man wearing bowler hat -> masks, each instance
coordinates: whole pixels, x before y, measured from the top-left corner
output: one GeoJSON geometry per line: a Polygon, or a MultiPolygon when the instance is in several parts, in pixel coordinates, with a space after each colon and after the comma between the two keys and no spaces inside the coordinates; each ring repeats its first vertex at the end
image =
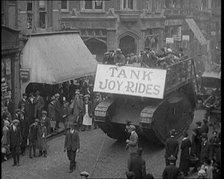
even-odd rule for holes
{"type": "Polygon", "coordinates": [[[9,135],[10,147],[10,151],[12,152],[13,160],[13,166],[17,166],[21,165],[19,163],[19,155],[21,142],[22,138],[21,140],[21,134],[20,130],[18,126],[19,124],[19,120],[15,119],[14,121],[13,119],[12,125],[9,131],[9,135]]]}
{"type": "Polygon", "coordinates": [[[35,92],[36,96],[34,100],[35,107],[34,110],[34,117],[36,118],[40,118],[41,117],[41,113],[43,108],[45,104],[44,100],[42,96],[40,96],[40,92],[38,91],[35,92]]]}
{"type": "Polygon", "coordinates": [[[76,152],[79,152],[80,146],[80,142],[78,130],[77,132],[75,129],[76,124],[72,123],[69,124],[70,128],[70,129],[66,134],[64,146],[64,151],[67,151],[67,155],[69,160],[70,160],[70,165],[69,169],[70,169],[69,173],[72,173],[73,171],[76,167],[76,160],[75,162],[76,156],[76,152]]]}

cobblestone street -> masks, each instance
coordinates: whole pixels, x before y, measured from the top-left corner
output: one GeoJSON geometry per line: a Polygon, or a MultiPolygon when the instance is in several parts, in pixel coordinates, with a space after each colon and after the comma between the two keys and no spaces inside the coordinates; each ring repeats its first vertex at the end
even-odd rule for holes
{"type": "MultiPolygon", "coordinates": [[[[21,166],[17,167],[12,167],[12,159],[2,163],[2,179],[28,179],[32,178],[36,179],[39,178],[58,179],[67,178],[65,179],[74,178],[81,178],[79,174],[82,171],[86,171],[90,173],[90,178],[125,178],[125,170],[126,172],[128,154],[125,148],[125,143],[114,140],[106,136],[100,129],[90,131],[80,132],[80,136],[81,144],[80,153],[77,154],[77,168],[72,174],[68,173],[69,169],[69,162],[67,158],[66,152],[63,152],[64,146],[64,135],[62,135],[53,139],[48,142],[49,147],[48,156],[47,158],[38,157],[30,160],[27,154],[21,158],[21,166]]],[[[149,144],[143,143],[145,144],[139,144],[143,146],[144,150],[143,156],[146,161],[147,171],[153,174],[155,178],[160,178],[163,170],[165,166],[164,155],[164,148],[153,146],[149,144]]],[[[192,128],[197,120],[202,119],[204,112],[203,110],[199,110],[195,112],[195,117],[194,121],[189,129],[190,132],[192,128]]],[[[179,161],[178,159],[177,165],[179,165],[179,161]]],[[[193,177],[196,175],[192,175],[189,177],[193,177]]]]}

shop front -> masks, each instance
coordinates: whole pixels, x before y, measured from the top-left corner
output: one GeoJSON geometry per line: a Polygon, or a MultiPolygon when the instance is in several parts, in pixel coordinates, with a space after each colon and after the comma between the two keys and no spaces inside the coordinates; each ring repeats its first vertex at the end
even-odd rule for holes
{"type": "Polygon", "coordinates": [[[11,113],[14,113],[17,104],[18,104],[20,97],[20,89],[19,68],[19,61],[18,57],[19,49],[19,31],[9,28],[5,26],[2,26],[2,35],[1,33],[2,41],[2,46],[1,67],[1,97],[1,104],[3,108],[9,100],[10,101],[12,105],[9,109],[11,113]]]}

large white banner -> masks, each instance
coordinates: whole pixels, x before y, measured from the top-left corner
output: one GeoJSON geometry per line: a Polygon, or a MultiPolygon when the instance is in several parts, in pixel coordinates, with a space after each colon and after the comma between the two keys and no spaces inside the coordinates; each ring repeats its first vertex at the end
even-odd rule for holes
{"type": "Polygon", "coordinates": [[[94,87],[94,91],[97,92],[112,93],[117,94],[121,94],[137,96],[145,97],[156,98],[162,99],[164,95],[164,91],[166,78],[166,70],[158,69],[142,68],[136,67],[120,66],[110,65],[106,65],[98,64],[97,69],[94,87]]]}

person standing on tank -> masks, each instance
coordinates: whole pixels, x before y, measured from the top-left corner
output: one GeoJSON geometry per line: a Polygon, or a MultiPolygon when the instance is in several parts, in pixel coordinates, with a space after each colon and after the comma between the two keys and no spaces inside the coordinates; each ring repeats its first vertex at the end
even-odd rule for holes
{"type": "MultiPolygon", "coordinates": [[[[171,155],[175,157],[177,161],[177,158],[179,150],[179,143],[177,139],[175,138],[176,130],[174,129],[173,128],[170,132],[170,137],[166,140],[165,149],[165,156],[166,166],[170,165],[169,164],[169,162],[168,158],[172,156],[171,155]]],[[[174,163],[176,166],[176,161],[174,163]]]]}

